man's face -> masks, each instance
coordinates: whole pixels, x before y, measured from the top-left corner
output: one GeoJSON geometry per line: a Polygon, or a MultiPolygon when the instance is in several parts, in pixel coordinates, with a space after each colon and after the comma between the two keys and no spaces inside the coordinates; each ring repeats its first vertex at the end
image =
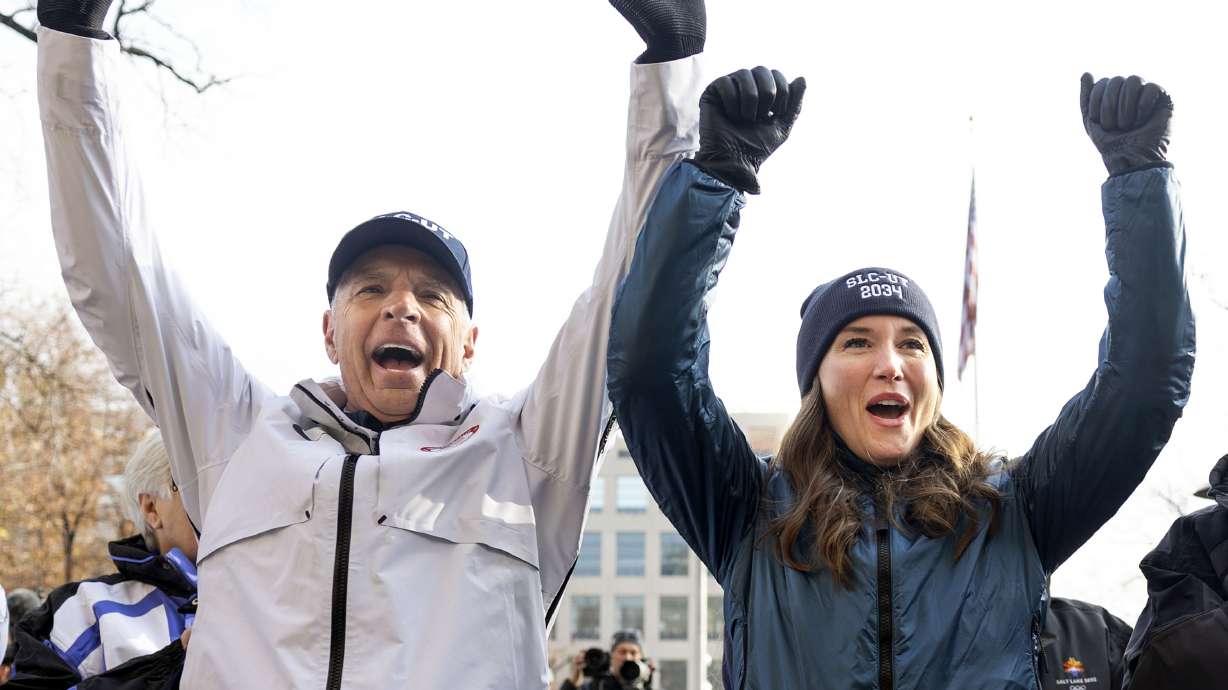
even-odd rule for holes
{"type": "Polygon", "coordinates": [[[639,645],[632,642],[621,642],[612,649],[611,654],[611,669],[616,673],[626,661],[638,661],[642,660],[642,651],[639,645]]]}
{"type": "Polygon", "coordinates": [[[383,422],[400,421],[412,414],[427,375],[438,368],[457,378],[461,378],[473,359],[478,329],[470,324],[464,298],[449,273],[430,256],[418,250],[400,245],[383,245],[365,252],[347,269],[336,292],[333,307],[324,314],[323,330],[326,350],[331,362],[340,365],[342,382],[347,394],[347,409],[364,410],[383,422]]]}

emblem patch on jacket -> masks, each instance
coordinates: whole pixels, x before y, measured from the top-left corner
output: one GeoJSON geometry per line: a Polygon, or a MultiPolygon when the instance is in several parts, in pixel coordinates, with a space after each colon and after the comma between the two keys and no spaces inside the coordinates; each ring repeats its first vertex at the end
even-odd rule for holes
{"type": "Polygon", "coordinates": [[[445,445],[441,446],[426,446],[419,448],[423,452],[433,452],[455,447],[467,440],[478,431],[481,425],[474,425],[460,434],[445,445]]]}
{"type": "Polygon", "coordinates": [[[1056,685],[1063,686],[1081,687],[1099,683],[1098,677],[1094,676],[1087,676],[1084,663],[1075,657],[1069,656],[1063,661],[1062,669],[1067,678],[1060,678],[1056,680],[1056,685]]]}

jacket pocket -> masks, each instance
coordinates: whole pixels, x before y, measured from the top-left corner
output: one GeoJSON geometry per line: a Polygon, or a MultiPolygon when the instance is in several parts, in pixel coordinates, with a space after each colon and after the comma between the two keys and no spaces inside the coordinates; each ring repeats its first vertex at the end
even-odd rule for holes
{"type": "Polygon", "coordinates": [[[389,454],[379,458],[378,495],[374,518],[380,525],[409,531],[458,544],[480,544],[507,554],[537,569],[539,565],[534,512],[522,460],[505,448],[491,447],[487,450],[480,441],[472,443],[465,457],[450,458],[442,455],[438,458],[424,454],[406,457],[389,454]]]}
{"type": "Polygon", "coordinates": [[[198,563],[202,563],[220,548],[267,532],[311,519],[314,502],[314,484],[319,471],[335,454],[332,448],[322,448],[319,444],[304,440],[288,443],[283,439],[261,438],[273,434],[257,434],[240,448],[227,466],[206,512],[199,545],[198,563]]]}
{"type": "Polygon", "coordinates": [[[421,497],[416,497],[396,508],[378,508],[377,522],[387,527],[400,529],[458,544],[479,544],[511,556],[537,569],[539,567],[535,531],[532,522],[520,523],[482,514],[460,514],[459,506],[448,506],[434,503],[421,497]]]}

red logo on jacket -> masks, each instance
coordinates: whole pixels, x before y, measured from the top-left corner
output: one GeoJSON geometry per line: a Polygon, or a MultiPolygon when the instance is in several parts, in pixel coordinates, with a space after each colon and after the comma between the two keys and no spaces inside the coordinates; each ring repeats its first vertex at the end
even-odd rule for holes
{"type": "Polygon", "coordinates": [[[441,446],[425,446],[419,449],[423,452],[434,452],[457,446],[464,442],[478,431],[480,425],[474,425],[460,434],[445,445],[441,446]]]}

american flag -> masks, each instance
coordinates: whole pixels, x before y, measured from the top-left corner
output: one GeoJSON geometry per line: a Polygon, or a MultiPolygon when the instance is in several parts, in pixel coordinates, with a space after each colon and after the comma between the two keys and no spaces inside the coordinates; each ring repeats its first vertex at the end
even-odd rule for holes
{"type": "Polygon", "coordinates": [[[976,226],[975,176],[972,177],[967,232],[962,321],[959,353],[958,378],[961,380],[969,358],[975,356],[975,333],[977,317],[978,276],[977,259],[976,226]]]}

